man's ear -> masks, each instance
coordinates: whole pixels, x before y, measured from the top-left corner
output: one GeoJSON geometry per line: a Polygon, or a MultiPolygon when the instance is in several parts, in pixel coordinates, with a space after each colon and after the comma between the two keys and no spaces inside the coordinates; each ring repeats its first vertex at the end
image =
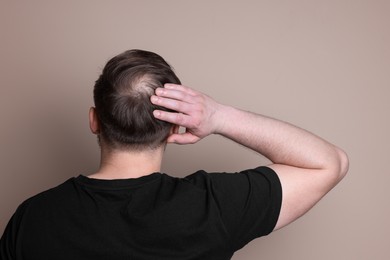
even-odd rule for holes
{"type": "Polygon", "coordinates": [[[176,125],[174,125],[171,127],[170,134],[171,135],[180,133],[179,132],[180,126],[176,125]]]}
{"type": "Polygon", "coordinates": [[[100,132],[100,127],[99,122],[96,111],[95,107],[91,107],[89,111],[89,121],[90,129],[93,134],[99,134],[100,132]]]}

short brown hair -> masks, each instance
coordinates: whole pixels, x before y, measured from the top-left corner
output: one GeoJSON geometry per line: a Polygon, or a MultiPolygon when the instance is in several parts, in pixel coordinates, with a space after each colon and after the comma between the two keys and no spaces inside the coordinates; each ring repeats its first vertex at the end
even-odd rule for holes
{"type": "Polygon", "coordinates": [[[154,109],[167,110],[164,108],[155,106],[150,101],[150,97],[158,87],[163,87],[165,83],[181,84],[179,79],[175,74],[171,66],[160,56],[152,52],[141,50],[128,50],[114,57],[108,61],[94,87],[94,99],[97,115],[100,123],[101,135],[102,141],[111,147],[117,149],[125,149],[138,150],[148,148],[154,149],[162,144],[167,138],[172,125],[169,123],[155,119],[152,113],[154,109]]]}

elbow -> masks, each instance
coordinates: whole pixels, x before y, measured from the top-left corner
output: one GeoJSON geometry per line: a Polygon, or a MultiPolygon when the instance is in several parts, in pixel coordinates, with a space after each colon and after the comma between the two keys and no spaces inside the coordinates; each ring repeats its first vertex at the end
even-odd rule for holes
{"type": "Polygon", "coordinates": [[[346,175],[348,171],[349,166],[349,162],[348,155],[342,150],[340,148],[334,147],[334,149],[331,154],[332,154],[332,156],[328,157],[327,163],[327,167],[323,168],[325,175],[323,175],[325,178],[323,183],[325,188],[324,192],[326,193],[336,186],[346,175]]]}
{"type": "Polygon", "coordinates": [[[348,171],[349,167],[349,162],[348,155],[343,150],[339,148],[334,146],[331,153],[330,153],[326,163],[327,166],[323,168],[328,181],[327,183],[329,190],[338,184],[346,175],[348,171]]]}
{"type": "Polygon", "coordinates": [[[339,148],[336,148],[337,159],[336,163],[337,165],[336,169],[337,177],[338,181],[341,181],[346,175],[349,169],[349,159],[347,154],[346,153],[346,152],[339,148]]]}

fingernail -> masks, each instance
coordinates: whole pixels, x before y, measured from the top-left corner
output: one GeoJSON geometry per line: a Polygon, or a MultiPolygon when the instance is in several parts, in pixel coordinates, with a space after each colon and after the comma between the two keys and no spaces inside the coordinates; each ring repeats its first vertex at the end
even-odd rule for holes
{"type": "Polygon", "coordinates": [[[151,96],[151,101],[154,102],[152,103],[157,102],[158,98],[157,96],[151,96]]]}
{"type": "Polygon", "coordinates": [[[155,110],[154,112],[153,110],[153,114],[155,117],[159,117],[161,113],[159,111],[155,110]]]}

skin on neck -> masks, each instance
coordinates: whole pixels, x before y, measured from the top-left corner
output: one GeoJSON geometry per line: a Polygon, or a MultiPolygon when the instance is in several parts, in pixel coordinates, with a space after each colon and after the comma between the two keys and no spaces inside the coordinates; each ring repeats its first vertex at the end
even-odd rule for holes
{"type": "Polygon", "coordinates": [[[160,172],[163,155],[164,151],[164,147],[162,146],[156,149],[149,149],[141,151],[131,151],[115,150],[102,146],[101,153],[101,161],[99,169],[96,173],[90,175],[87,177],[98,179],[120,179],[137,178],[151,174],[155,172],[160,172]]]}

